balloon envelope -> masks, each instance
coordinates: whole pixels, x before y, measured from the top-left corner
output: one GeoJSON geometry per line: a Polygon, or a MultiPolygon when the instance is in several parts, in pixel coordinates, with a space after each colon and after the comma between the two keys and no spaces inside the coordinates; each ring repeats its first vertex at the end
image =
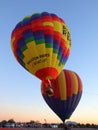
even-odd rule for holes
{"type": "Polygon", "coordinates": [[[37,77],[42,80],[45,81],[49,79],[55,79],[61,71],[68,58],[70,52],[71,42],[70,36],[70,32],[67,26],[63,20],[56,15],[55,14],[51,14],[47,12],[43,12],[41,13],[37,13],[30,16],[25,17],[23,20],[18,23],[12,32],[11,37],[11,46],[14,54],[17,60],[24,68],[37,77]]]}
{"type": "Polygon", "coordinates": [[[68,70],[63,70],[57,78],[58,79],[54,80],[51,81],[52,87],[54,91],[54,95],[51,96],[46,93],[46,86],[42,81],[41,88],[41,92],[44,99],[51,109],[58,115],[60,119],[61,119],[64,123],[65,119],[71,118],[70,117],[74,111],[78,104],[80,100],[82,92],[82,83],[80,78],[75,72],[68,70]]]}

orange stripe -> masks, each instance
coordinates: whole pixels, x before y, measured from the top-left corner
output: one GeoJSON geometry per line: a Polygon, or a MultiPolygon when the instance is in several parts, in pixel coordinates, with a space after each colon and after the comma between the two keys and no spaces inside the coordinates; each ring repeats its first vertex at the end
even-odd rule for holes
{"type": "Polygon", "coordinates": [[[60,94],[61,100],[66,100],[67,98],[67,93],[66,84],[66,80],[65,76],[64,71],[62,71],[59,76],[58,78],[58,82],[60,91],[60,94]]]}
{"type": "Polygon", "coordinates": [[[73,90],[73,94],[77,94],[78,92],[78,82],[76,74],[72,71],[69,71],[72,79],[73,90]]]}

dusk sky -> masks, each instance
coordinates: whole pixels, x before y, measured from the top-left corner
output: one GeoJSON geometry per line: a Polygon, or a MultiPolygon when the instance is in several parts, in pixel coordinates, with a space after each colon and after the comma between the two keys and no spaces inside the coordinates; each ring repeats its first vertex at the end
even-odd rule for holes
{"type": "Polygon", "coordinates": [[[98,0],[40,0],[0,0],[0,58],[0,114],[0,121],[5,120],[13,119],[16,121],[28,121],[32,120],[37,121],[37,120],[42,123],[46,120],[51,123],[56,122],[61,123],[60,119],[48,106],[43,99],[41,94],[40,87],[41,81],[37,78],[25,70],[16,60],[12,52],[11,47],[11,33],[14,28],[18,22],[22,20],[26,16],[31,15],[37,12],[43,12],[45,11],[51,13],[55,13],[65,21],[70,30],[71,35],[72,45],[70,55],[63,69],[68,69],[73,71],[77,73],[80,77],[82,81],[83,85],[83,92],[82,97],[79,104],[74,112],[71,117],[66,121],[74,121],[82,123],[94,123],[98,124],[98,57],[97,59],[98,53],[98,0]]]}

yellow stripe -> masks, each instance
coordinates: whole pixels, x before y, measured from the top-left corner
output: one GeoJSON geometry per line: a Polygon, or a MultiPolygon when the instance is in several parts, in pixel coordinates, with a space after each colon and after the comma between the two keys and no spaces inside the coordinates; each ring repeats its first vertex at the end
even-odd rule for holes
{"type": "Polygon", "coordinates": [[[59,76],[58,78],[58,82],[60,91],[61,100],[66,100],[67,98],[67,91],[66,84],[66,80],[65,76],[64,71],[62,71],[59,76]]]}
{"type": "Polygon", "coordinates": [[[49,56],[47,62],[46,61],[44,66],[52,66],[52,61],[53,63],[52,58],[53,48],[45,48],[46,53],[45,51],[45,53],[50,55],[49,56]]]}
{"type": "Polygon", "coordinates": [[[52,26],[53,28],[53,23],[51,22],[43,22],[43,25],[46,26],[52,26]]]}
{"type": "Polygon", "coordinates": [[[12,37],[11,42],[11,49],[14,50],[13,46],[15,39],[15,37],[12,37]]]}
{"type": "Polygon", "coordinates": [[[54,31],[56,31],[62,34],[62,26],[60,22],[56,21],[52,22],[54,23],[54,31]]]}
{"type": "Polygon", "coordinates": [[[74,72],[70,71],[69,71],[72,79],[73,87],[73,94],[77,94],[78,92],[78,82],[77,77],[74,72]]]}
{"type": "Polygon", "coordinates": [[[41,93],[44,94],[44,93],[43,87],[44,89],[43,84],[41,81],[41,93]]]}
{"type": "Polygon", "coordinates": [[[31,18],[31,16],[25,16],[23,20],[29,18],[31,18]]]}

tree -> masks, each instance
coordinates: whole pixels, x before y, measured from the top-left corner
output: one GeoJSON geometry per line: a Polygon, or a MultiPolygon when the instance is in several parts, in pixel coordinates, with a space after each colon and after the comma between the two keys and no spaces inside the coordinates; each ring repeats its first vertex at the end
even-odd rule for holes
{"type": "Polygon", "coordinates": [[[12,123],[10,124],[15,123],[14,119],[10,119],[9,118],[8,123],[12,123]]]}
{"type": "Polygon", "coordinates": [[[5,126],[7,122],[6,120],[2,120],[1,122],[1,126],[4,127],[5,127],[5,126]]]}

